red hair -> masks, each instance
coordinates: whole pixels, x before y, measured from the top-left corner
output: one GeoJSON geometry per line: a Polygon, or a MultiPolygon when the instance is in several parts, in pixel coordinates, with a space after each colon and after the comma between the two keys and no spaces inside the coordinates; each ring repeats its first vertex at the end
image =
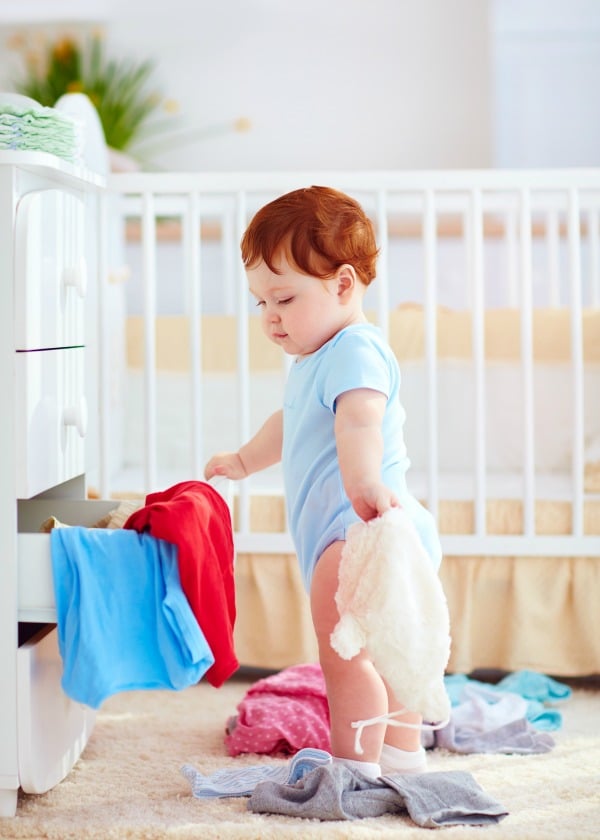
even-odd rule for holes
{"type": "Polygon", "coordinates": [[[358,202],[344,193],[323,186],[312,186],[290,192],[272,201],[260,209],[252,219],[241,241],[242,260],[246,268],[252,268],[263,261],[275,274],[282,273],[273,263],[281,254],[302,273],[323,279],[333,276],[341,265],[348,264],[353,266],[361,282],[367,287],[375,277],[378,252],[373,225],[358,202]]]}

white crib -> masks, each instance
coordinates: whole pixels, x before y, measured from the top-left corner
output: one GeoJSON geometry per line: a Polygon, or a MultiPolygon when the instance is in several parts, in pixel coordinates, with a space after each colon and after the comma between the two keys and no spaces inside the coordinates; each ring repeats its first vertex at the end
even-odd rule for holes
{"type": "MultiPolygon", "coordinates": [[[[367,308],[389,338],[401,362],[411,489],[438,518],[445,556],[442,572],[453,622],[452,669],[533,667],[560,675],[600,672],[600,621],[596,605],[600,594],[600,171],[542,171],[166,174],[123,174],[110,177],[107,216],[111,220],[110,282],[100,292],[100,361],[99,434],[93,483],[101,496],[141,494],[187,478],[201,478],[204,461],[215,450],[239,446],[280,402],[287,363],[260,333],[239,256],[239,241],[252,212],[277,194],[312,183],[330,184],[357,197],[375,221],[381,252],[378,276],[367,295],[367,308]]],[[[315,657],[314,640],[286,526],[279,471],[276,467],[235,487],[239,653],[245,664],[279,667],[315,657]]]]}

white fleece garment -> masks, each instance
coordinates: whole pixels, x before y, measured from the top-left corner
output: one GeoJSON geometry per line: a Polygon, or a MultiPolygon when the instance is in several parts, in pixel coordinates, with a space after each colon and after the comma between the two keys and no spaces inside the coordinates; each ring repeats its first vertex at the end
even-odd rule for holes
{"type": "MultiPolygon", "coordinates": [[[[386,681],[399,703],[409,711],[421,714],[425,722],[441,725],[449,719],[450,703],[444,684],[444,675],[450,652],[450,626],[447,602],[439,579],[411,521],[401,508],[395,508],[368,522],[359,522],[349,528],[340,563],[336,601],[340,618],[329,639],[332,647],[343,659],[351,659],[364,647],[378,672],[386,681]]],[[[380,722],[382,718],[353,724],[361,733],[363,725],[380,722]]],[[[392,718],[389,723],[410,726],[392,718]]]]}

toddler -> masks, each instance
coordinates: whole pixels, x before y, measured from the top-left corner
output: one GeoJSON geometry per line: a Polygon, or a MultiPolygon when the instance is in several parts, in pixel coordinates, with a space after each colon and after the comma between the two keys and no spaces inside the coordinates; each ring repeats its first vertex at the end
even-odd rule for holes
{"type": "Polygon", "coordinates": [[[368,322],[363,310],[364,293],[375,277],[378,251],[372,224],[356,200],[331,188],[314,186],[285,194],[258,210],[242,238],[241,251],[250,290],[261,312],[264,333],[294,359],[286,384],[283,408],[268,418],[257,434],[236,452],[219,453],[207,461],[205,479],[218,475],[238,480],[282,460],[288,520],[310,603],[329,703],[332,756],[371,777],[389,773],[423,772],[426,758],[420,740],[420,717],[408,710],[402,719],[415,728],[393,726],[382,722],[365,729],[361,759],[357,761],[351,722],[379,717],[399,709],[399,704],[363,651],[349,661],[341,659],[329,644],[331,634],[339,618],[335,601],[340,559],[348,526],[360,519],[367,521],[401,505],[414,523],[433,564],[438,568],[442,554],[433,518],[409,493],[405,478],[409,463],[403,438],[404,411],[399,399],[400,376],[397,361],[378,328],[368,322]]]}

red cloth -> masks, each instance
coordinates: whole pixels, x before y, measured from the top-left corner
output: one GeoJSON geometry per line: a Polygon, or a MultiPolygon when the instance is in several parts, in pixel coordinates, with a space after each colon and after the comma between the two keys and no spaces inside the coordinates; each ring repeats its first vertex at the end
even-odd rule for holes
{"type": "Polygon", "coordinates": [[[145,506],[132,514],[124,524],[124,528],[150,533],[155,537],[177,545],[179,573],[182,589],[215,658],[215,663],[206,673],[206,677],[213,686],[220,686],[240,666],[234,652],[233,631],[236,613],[233,563],[234,551],[230,511],[223,497],[207,483],[198,481],[187,481],[179,483],[164,491],[150,494],[146,497],[145,506]]]}
{"type": "Polygon", "coordinates": [[[290,755],[305,747],[313,747],[330,752],[330,719],[323,674],[319,664],[303,664],[287,668],[277,674],[261,679],[251,687],[237,707],[238,714],[228,722],[225,744],[229,754],[233,756],[243,753],[254,753],[275,755],[283,753],[290,755]]]}

